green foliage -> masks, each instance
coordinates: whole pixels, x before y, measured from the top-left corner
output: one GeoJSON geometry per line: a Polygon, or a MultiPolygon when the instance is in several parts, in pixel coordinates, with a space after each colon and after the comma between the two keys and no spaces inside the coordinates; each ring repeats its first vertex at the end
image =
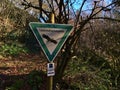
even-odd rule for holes
{"type": "Polygon", "coordinates": [[[29,89],[32,90],[39,90],[40,89],[43,82],[42,78],[40,77],[41,73],[37,71],[32,71],[32,73],[31,71],[25,79],[21,79],[15,78],[15,79],[11,84],[11,85],[6,87],[5,90],[23,90],[24,87],[25,87],[25,89],[31,88],[29,89]],[[25,86],[28,85],[27,86],[26,88],[25,86]]]}
{"type": "MultiPolygon", "coordinates": [[[[119,30],[119,24],[114,23],[117,26],[113,26],[113,23],[109,24],[97,28],[96,32],[93,31],[95,39],[93,40],[93,44],[94,50],[90,47],[76,48],[81,50],[77,54],[77,56],[73,57],[69,64],[65,73],[65,77],[70,77],[72,81],[68,83],[72,86],[71,89],[73,90],[77,90],[77,86],[78,87],[82,90],[105,90],[118,89],[120,86],[120,54],[119,56],[120,50],[120,35],[119,31],[116,31],[116,29],[119,30]],[[103,30],[98,30],[101,29],[102,27],[103,30]],[[107,25],[108,26],[110,27],[108,29],[107,25]],[[105,26],[104,30],[103,28],[105,26]]],[[[37,44],[36,40],[28,27],[28,23],[26,19],[29,15],[25,12],[17,8],[7,0],[2,0],[2,3],[0,3],[0,7],[2,8],[0,12],[0,17],[2,17],[0,24],[0,34],[1,32],[0,39],[0,54],[7,56],[11,55],[14,56],[18,55],[20,53],[25,53],[29,50],[26,48],[29,48],[32,52],[35,51],[35,52],[40,50],[40,48],[35,44],[37,44]],[[22,45],[17,42],[22,42],[23,44],[22,45]],[[27,47],[24,46],[26,45],[27,47]]],[[[71,47],[74,43],[75,40],[76,42],[76,37],[78,37],[82,34],[81,31],[84,31],[83,28],[87,23],[87,19],[82,21],[82,22],[84,22],[79,24],[80,29],[74,36],[74,32],[72,37],[68,39],[66,45],[64,45],[65,51],[65,57],[63,54],[63,62],[57,64],[60,64],[60,70],[63,74],[63,71],[67,65],[71,56],[71,47]]],[[[42,79],[36,71],[35,71],[31,73],[30,73],[28,81],[33,90],[37,90],[40,86],[42,82],[42,79]]],[[[10,87],[5,90],[16,90],[22,86],[21,81],[16,81],[16,84],[14,84],[10,87]]],[[[62,11],[59,16],[57,20],[61,20],[62,17],[67,18],[62,21],[58,21],[63,23],[68,22],[68,16],[66,15],[61,16],[62,14],[61,15],[62,11]]],[[[64,10],[60,9],[58,5],[59,10],[65,11],[66,11],[66,9],[64,10]]],[[[86,37],[84,39],[88,42],[89,42],[86,37]]],[[[107,23],[104,19],[104,23],[107,23]]],[[[96,22],[92,24],[96,25],[96,22]]],[[[83,46],[87,46],[84,43],[83,46]]],[[[81,47],[79,43],[78,45],[80,47],[81,47]]],[[[78,52],[75,50],[74,50],[74,51],[78,52]]],[[[67,12],[62,12],[65,13],[67,12]]]]}
{"type": "Polygon", "coordinates": [[[39,90],[40,87],[42,83],[42,77],[41,79],[40,75],[38,71],[33,71],[29,74],[28,79],[28,84],[31,86],[32,90],[39,90]]]}
{"type": "Polygon", "coordinates": [[[5,44],[0,47],[0,54],[4,56],[15,56],[20,54],[21,53],[27,53],[28,51],[28,49],[27,48],[20,45],[16,43],[11,43],[13,44],[5,44]]]}
{"type": "Polygon", "coordinates": [[[14,56],[19,54],[20,53],[25,53],[29,51],[30,52],[34,53],[40,51],[39,45],[35,45],[37,44],[37,42],[33,34],[32,34],[30,29],[26,27],[30,27],[28,25],[29,22],[27,22],[28,16],[30,20],[32,17],[30,19],[30,15],[27,12],[20,9],[14,6],[14,4],[13,4],[7,0],[3,0],[2,2],[1,0],[0,6],[1,10],[0,17],[0,34],[1,32],[0,37],[0,54],[4,55],[5,56],[11,55],[14,56]]]}
{"type": "Polygon", "coordinates": [[[109,25],[111,27],[109,27],[105,29],[103,29],[105,30],[101,32],[100,31],[98,35],[102,36],[97,39],[99,40],[96,40],[96,45],[99,47],[96,49],[99,49],[100,47],[100,51],[105,53],[100,53],[101,56],[106,59],[109,63],[109,64],[111,71],[111,76],[113,87],[115,87],[119,88],[120,84],[119,85],[120,73],[120,59],[119,61],[120,57],[120,38],[119,40],[120,36],[119,27],[119,23],[114,23],[116,22],[111,23],[110,21],[109,25]],[[115,27],[112,27],[110,25],[115,25],[115,27]]]}
{"type": "Polygon", "coordinates": [[[41,49],[35,37],[29,27],[28,29],[23,31],[20,36],[19,39],[20,42],[24,43],[29,50],[30,52],[35,53],[39,53],[41,49]]]}
{"type": "Polygon", "coordinates": [[[108,62],[108,60],[103,57],[100,56],[92,51],[88,49],[84,49],[86,48],[80,50],[82,51],[79,52],[79,56],[73,56],[72,59],[69,64],[65,73],[65,78],[70,77],[68,78],[72,79],[72,83],[70,82],[69,81],[70,85],[72,85],[80,88],[80,90],[107,90],[118,89],[119,85],[118,86],[119,78],[119,74],[118,72],[117,74],[113,76],[113,72],[114,74],[116,73],[113,69],[113,67],[112,67],[110,62],[108,62]],[[114,84],[115,80],[117,84],[115,86],[114,84]],[[113,79],[113,78],[117,78],[114,80],[113,79]]]}
{"type": "Polygon", "coordinates": [[[14,83],[9,87],[8,87],[4,90],[20,90],[24,85],[24,80],[16,80],[15,83],[14,83]]]}

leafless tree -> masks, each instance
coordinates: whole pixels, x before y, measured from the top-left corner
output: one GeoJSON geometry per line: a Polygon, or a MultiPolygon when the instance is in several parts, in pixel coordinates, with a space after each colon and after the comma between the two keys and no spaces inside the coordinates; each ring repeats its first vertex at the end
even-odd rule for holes
{"type": "Polygon", "coordinates": [[[88,25],[89,23],[91,28],[91,26],[90,22],[96,19],[105,19],[109,20],[116,21],[120,22],[120,20],[111,17],[107,17],[103,15],[99,15],[99,13],[111,11],[113,7],[118,1],[116,0],[115,1],[108,4],[104,6],[99,4],[105,0],[94,0],[88,1],[90,0],[84,0],[77,2],[77,0],[73,1],[75,0],[38,0],[39,5],[38,6],[34,5],[30,2],[26,0],[23,0],[22,5],[26,6],[25,7],[25,9],[31,8],[31,7],[35,9],[39,10],[40,16],[41,19],[45,21],[43,22],[50,22],[51,18],[51,14],[52,12],[55,16],[55,23],[59,23],[66,24],[70,23],[71,24],[74,26],[74,30],[73,32],[67,40],[63,48],[65,50],[63,51],[62,51],[60,60],[57,60],[57,62],[56,75],[54,79],[55,81],[55,86],[59,81],[59,84],[61,80],[65,70],[71,58],[75,53],[77,49],[76,50],[76,46],[78,42],[82,32],[83,32],[88,25]],[[84,6],[88,3],[92,3],[90,8],[86,10],[83,9],[85,9],[84,6]],[[74,4],[78,5],[77,8],[78,8],[76,12],[74,4]],[[85,12],[88,14],[85,16],[83,16],[85,12]]]}

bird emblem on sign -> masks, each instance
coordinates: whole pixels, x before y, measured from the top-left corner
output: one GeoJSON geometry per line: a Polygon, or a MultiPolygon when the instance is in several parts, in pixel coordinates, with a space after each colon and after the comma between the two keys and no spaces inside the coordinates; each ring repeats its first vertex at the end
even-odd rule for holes
{"type": "Polygon", "coordinates": [[[51,38],[47,35],[46,34],[42,34],[42,37],[46,39],[48,40],[46,41],[49,41],[55,44],[57,44],[57,41],[51,38]]]}

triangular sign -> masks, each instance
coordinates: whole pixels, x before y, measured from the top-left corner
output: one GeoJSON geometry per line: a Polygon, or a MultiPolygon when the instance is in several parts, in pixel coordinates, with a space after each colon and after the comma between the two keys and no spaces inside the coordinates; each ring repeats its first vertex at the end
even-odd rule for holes
{"type": "Polygon", "coordinates": [[[65,42],[72,31],[72,28],[73,26],[65,24],[55,24],[45,23],[45,24],[37,22],[30,22],[29,25],[35,36],[41,47],[45,54],[47,58],[50,62],[53,61],[56,56],[65,42]]]}

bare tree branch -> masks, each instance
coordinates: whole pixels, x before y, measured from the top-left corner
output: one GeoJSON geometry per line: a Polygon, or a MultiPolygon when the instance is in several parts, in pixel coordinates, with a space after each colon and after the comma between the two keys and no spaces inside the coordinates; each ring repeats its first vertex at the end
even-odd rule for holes
{"type": "Polygon", "coordinates": [[[39,4],[39,5],[40,17],[42,17],[42,0],[38,0],[39,4]]]}
{"type": "Polygon", "coordinates": [[[107,8],[115,4],[116,3],[118,2],[114,2],[112,3],[111,3],[105,7],[101,7],[101,9],[97,12],[90,16],[89,18],[91,18],[95,16],[102,11],[103,11],[107,8]]]}
{"type": "Polygon", "coordinates": [[[94,7],[92,9],[92,13],[91,11],[90,17],[91,17],[95,10],[96,8],[97,10],[97,6],[96,6],[98,2],[95,2],[94,0],[94,7]]]}
{"type": "Polygon", "coordinates": [[[33,5],[32,3],[25,0],[23,0],[25,1],[20,4],[26,7],[24,8],[26,9],[31,7],[40,11],[40,16],[46,23],[46,21],[42,15],[42,11],[48,18],[50,13],[50,12],[43,9],[42,6],[43,2],[42,4],[42,0],[39,0],[39,6],[33,5]]]}
{"type": "Polygon", "coordinates": [[[118,19],[106,17],[94,17],[91,19],[104,19],[114,21],[120,22],[120,20],[118,19]]]}
{"type": "Polygon", "coordinates": [[[73,8],[73,3],[70,2],[70,5],[72,10],[75,17],[77,17],[75,13],[74,6],[73,8]]]}
{"type": "Polygon", "coordinates": [[[78,23],[81,12],[84,5],[87,0],[84,0],[82,3],[81,7],[80,8],[77,16],[75,22],[74,27],[76,27],[78,23]]]}

